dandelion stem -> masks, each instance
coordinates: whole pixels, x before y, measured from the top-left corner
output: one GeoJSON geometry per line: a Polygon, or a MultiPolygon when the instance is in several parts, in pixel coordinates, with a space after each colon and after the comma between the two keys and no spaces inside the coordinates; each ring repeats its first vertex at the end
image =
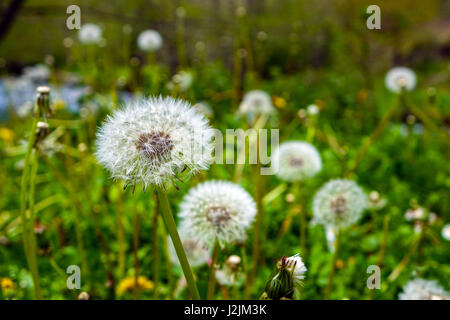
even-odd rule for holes
{"type": "Polygon", "coordinates": [[[159,274],[159,260],[158,225],[159,215],[158,200],[156,194],[155,197],[155,204],[152,223],[152,245],[154,262],[153,263],[153,270],[154,294],[153,299],[157,299],[158,294],[159,274]]]}
{"type": "Polygon", "coordinates": [[[171,211],[166,193],[162,189],[157,189],[158,196],[161,210],[160,211],[168,232],[171,238],[176,252],[181,266],[186,279],[187,283],[191,296],[195,300],[200,300],[200,296],[195,282],[194,276],[191,269],[188,261],[178,233],[174,219],[171,211]]]}
{"type": "Polygon", "coordinates": [[[125,243],[125,239],[123,225],[123,204],[122,187],[118,184],[116,184],[118,194],[117,205],[117,230],[118,252],[118,274],[119,278],[123,277],[125,270],[125,252],[126,248],[125,243]]]}
{"type": "Polygon", "coordinates": [[[212,255],[210,270],[208,286],[207,295],[207,300],[212,300],[214,295],[215,283],[215,277],[217,260],[218,256],[219,246],[217,239],[214,244],[212,255]]]}
{"type": "MultiPolygon", "coordinates": [[[[138,281],[139,273],[139,262],[138,251],[139,247],[140,215],[137,206],[136,199],[133,197],[133,233],[133,252],[134,274],[135,282],[137,285],[138,281]]],[[[140,292],[138,284],[137,286],[136,284],[134,292],[134,297],[135,299],[139,299],[140,292]]],[[[155,287],[155,292],[156,290],[156,285],[155,287]]]]}
{"type": "MultiPolygon", "coordinates": [[[[383,234],[379,253],[379,257],[377,263],[377,267],[381,268],[384,261],[385,251],[386,251],[387,241],[389,230],[390,215],[386,214],[384,218],[383,225],[383,234]]],[[[375,295],[375,290],[371,290],[370,293],[370,299],[373,300],[375,295]]]]}
{"type": "Polygon", "coordinates": [[[38,120],[37,118],[33,118],[32,124],[24,161],[24,167],[21,179],[21,192],[20,213],[22,224],[22,233],[26,258],[28,265],[28,267],[33,277],[35,298],[37,299],[41,299],[41,296],[39,284],[37,283],[38,279],[34,276],[37,275],[37,271],[34,266],[31,257],[31,242],[29,238],[30,233],[30,229],[29,222],[26,215],[27,201],[27,188],[28,178],[30,171],[29,167],[35,141],[36,137],[36,132],[38,120]]]}
{"type": "Polygon", "coordinates": [[[31,157],[30,183],[29,188],[29,222],[28,226],[29,236],[29,247],[30,260],[32,264],[32,268],[31,271],[33,279],[35,290],[36,295],[40,300],[42,298],[41,293],[39,278],[37,256],[37,251],[36,236],[34,231],[35,217],[35,210],[34,206],[35,202],[35,190],[36,178],[38,166],[38,158],[37,151],[33,149],[31,157]]]}
{"type": "Polygon", "coordinates": [[[161,228],[162,236],[162,240],[163,248],[166,260],[167,275],[168,279],[169,291],[169,299],[173,298],[174,291],[173,293],[174,287],[174,277],[172,271],[172,262],[170,258],[168,242],[168,239],[165,228],[161,228]]]}
{"type": "Polygon", "coordinates": [[[260,252],[260,247],[262,227],[263,211],[262,199],[263,197],[263,181],[262,177],[260,173],[261,165],[259,161],[255,167],[255,185],[256,189],[255,192],[255,196],[257,207],[257,212],[255,220],[254,235],[252,254],[252,269],[249,276],[246,286],[245,291],[245,298],[248,300],[252,286],[255,279],[259,264],[258,265],[258,260],[260,252]]]}
{"type": "MultiPolygon", "coordinates": [[[[354,172],[365,155],[368,151],[370,147],[377,139],[389,122],[394,113],[397,109],[397,104],[393,104],[378,124],[377,126],[371,134],[369,138],[365,141],[359,150],[354,160],[351,164],[345,176],[348,176],[354,172]]],[[[401,97],[400,101],[403,101],[401,97]]]]}
{"type": "Polygon", "coordinates": [[[329,300],[329,299],[333,285],[334,278],[336,266],[337,258],[338,260],[339,249],[341,237],[341,232],[342,231],[338,230],[335,244],[335,248],[333,256],[331,268],[328,279],[328,282],[325,294],[325,300],[329,300]]]}

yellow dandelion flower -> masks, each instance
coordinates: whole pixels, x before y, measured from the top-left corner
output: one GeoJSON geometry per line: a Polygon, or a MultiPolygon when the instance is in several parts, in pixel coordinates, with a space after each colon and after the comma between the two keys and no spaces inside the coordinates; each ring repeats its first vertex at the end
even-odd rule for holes
{"type": "MultiPolygon", "coordinates": [[[[117,293],[119,296],[125,293],[126,292],[131,292],[136,286],[135,287],[136,282],[134,276],[123,279],[120,283],[117,288],[117,293]]],[[[146,277],[144,276],[139,276],[137,280],[137,286],[140,290],[147,291],[152,290],[154,287],[154,283],[146,277]]]]}
{"type": "Polygon", "coordinates": [[[278,96],[274,96],[273,101],[274,99],[274,105],[278,108],[284,108],[286,105],[286,100],[283,98],[278,96]]]}
{"type": "Polygon", "coordinates": [[[5,141],[12,141],[14,137],[14,132],[11,130],[7,128],[3,127],[4,128],[0,128],[0,138],[5,141]]]}
{"type": "Polygon", "coordinates": [[[2,290],[2,291],[5,295],[15,290],[15,285],[11,278],[2,278],[0,281],[0,286],[2,290]]]}

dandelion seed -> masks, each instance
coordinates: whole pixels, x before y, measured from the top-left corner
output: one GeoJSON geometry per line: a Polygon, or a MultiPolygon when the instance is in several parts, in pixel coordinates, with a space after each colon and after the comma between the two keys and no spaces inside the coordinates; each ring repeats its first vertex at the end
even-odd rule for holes
{"type": "Polygon", "coordinates": [[[80,29],[78,33],[78,38],[81,43],[86,44],[99,44],[102,39],[102,31],[100,27],[96,24],[92,23],[88,23],[83,25],[80,29]]]}
{"type": "Polygon", "coordinates": [[[350,180],[340,179],[336,179],[328,182],[314,195],[313,206],[314,218],[315,222],[322,224],[326,227],[333,227],[337,229],[346,227],[351,225],[360,219],[361,215],[367,204],[366,196],[361,188],[354,182],[350,180]]]}
{"type": "Polygon", "coordinates": [[[298,181],[307,179],[312,177],[318,173],[321,170],[322,166],[320,155],[314,146],[308,143],[299,141],[289,141],[281,144],[278,149],[275,150],[272,156],[272,167],[279,169],[276,173],[279,178],[286,181],[298,181]]]}
{"type": "Polygon", "coordinates": [[[402,300],[450,300],[450,293],[445,291],[438,283],[437,281],[431,280],[426,280],[421,278],[417,278],[408,282],[403,288],[403,292],[399,294],[399,299],[402,300]]]}
{"type": "Polygon", "coordinates": [[[239,107],[240,113],[249,115],[251,117],[262,115],[267,115],[273,113],[275,109],[272,103],[271,98],[269,94],[261,90],[254,90],[246,93],[239,107]]]}
{"type": "Polygon", "coordinates": [[[170,98],[163,98],[159,97],[139,100],[131,103],[109,116],[97,133],[96,156],[100,164],[110,171],[114,178],[122,179],[128,184],[142,184],[145,188],[150,185],[164,188],[173,184],[177,176],[182,174],[189,175],[208,168],[212,160],[213,142],[212,144],[213,131],[209,126],[207,120],[186,102],[170,98]]]}
{"type": "Polygon", "coordinates": [[[385,84],[387,88],[391,91],[395,93],[399,93],[403,90],[412,91],[416,85],[416,77],[415,73],[411,69],[404,67],[395,67],[388,71],[385,77],[385,84]]]}
{"type": "Polygon", "coordinates": [[[255,217],[256,213],[256,204],[249,194],[239,185],[225,181],[210,181],[198,185],[194,188],[190,190],[181,203],[179,216],[181,219],[182,228],[187,229],[192,237],[196,237],[201,245],[211,248],[216,239],[222,244],[227,244],[242,241],[245,237],[246,230],[249,228],[255,217]]]}
{"type": "Polygon", "coordinates": [[[138,47],[142,50],[148,52],[153,52],[158,50],[162,47],[163,41],[161,36],[160,33],[154,30],[145,30],[139,34],[137,41],[138,47]]]}

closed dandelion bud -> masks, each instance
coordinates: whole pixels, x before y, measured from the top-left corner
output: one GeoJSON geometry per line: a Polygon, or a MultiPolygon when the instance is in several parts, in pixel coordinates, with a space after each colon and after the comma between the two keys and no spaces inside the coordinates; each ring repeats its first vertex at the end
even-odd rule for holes
{"type": "Polygon", "coordinates": [[[49,129],[49,125],[45,122],[38,122],[37,125],[36,131],[36,135],[35,146],[40,142],[46,138],[44,137],[47,137],[50,131],[49,129]]]}
{"type": "Polygon", "coordinates": [[[226,261],[227,266],[234,270],[238,269],[240,265],[241,259],[240,257],[236,255],[231,255],[226,261]]]}
{"type": "Polygon", "coordinates": [[[279,261],[277,263],[277,269],[266,284],[265,291],[267,298],[274,300],[289,299],[294,299],[294,293],[301,287],[304,274],[307,270],[299,254],[297,254],[291,257],[284,257],[279,261]]]}
{"type": "Polygon", "coordinates": [[[47,116],[51,115],[50,102],[50,88],[46,86],[38,86],[37,91],[36,110],[35,111],[37,116],[41,116],[42,115],[46,117],[47,116]]]}

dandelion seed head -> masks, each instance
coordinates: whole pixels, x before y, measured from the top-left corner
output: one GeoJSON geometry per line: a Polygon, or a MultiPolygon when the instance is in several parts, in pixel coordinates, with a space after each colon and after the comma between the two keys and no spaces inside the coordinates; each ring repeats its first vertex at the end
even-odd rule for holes
{"type": "Polygon", "coordinates": [[[444,226],[441,233],[442,233],[442,237],[447,240],[450,240],[450,224],[448,224],[444,226]]]}
{"type": "Polygon", "coordinates": [[[309,105],[306,109],[308,114],[312,116],[319,114],[320,110],[318,106],[314,104],[309,105]]]}
{"type": "Polygon", "coordinates": [[[198,185],[194,188],[190,190],[181,203],[179,216],[183,227],[187,229],[192,236],[197,238],[201,244],[208,247],[212,247],[216,239],[222,244],[227,244],[245,240],[246,231],[254,219],[256,214],[256,204],[249,194],[243,188],[236,184],[225,181],[210,181],[198,185]]]}
{"type": "Polygon", "coordinates": [[[86,44],[94,44],[99,43],[102,39],[102,31],[100,27],[96,24],[92,23],[89,23],[82,25],[79,31],[78,32],[78,38],[81,43],[86,44]]]}
{"type": "Polygon", "coordinates": [[[313,204],[314,219],[316,223],[320,223],[327,227],[342,228],[349,226],[358,221],[367,205],[367,201],[366,196],[362,189],[353,181],[344,179],[336,179],[328,182],[318,191],[314,197],[313,204]]]}
{"type": "Polygon", "coordinates": [[[394,67],[388,71],[385,77],[385,84],[387,88],[391,91],[395,93],[399,93],[404,89],[408,91],[413,90],[416,85],[416,74],[410,69],[406,67],[394,67]]]}
{"type": "Polygon", "coordinates": [[[408,282],[403,288],[403,292],[399,294],[399,299],[402,300],[450,300],[450,293],[445,291],[435,280],[426,280],[421,278],[417,278],[408,282]]]}
{"type": "Polygon", "coordinates": [[[291,182],[298,181],[310,178],[317,174],[322,169],[322,164],[320,155],[314,146],[308,143],[299,141],[289,141],[281,144],[278,149],[275,150],[272,156],[272,167],[279,169],[276,173],[280,179],[291,182]]]}
{"type": "Polygon", "coordinates": [[[142,50],[148,52],[153,52],[158,50],[162,47],[163,41],[163,40],[159,32],[155,30],[145,30],[139,34],[137,41],[138,47],[142,50]]]}
{"type": "Polygon", "coordinates": [[[143,184],[145,188],[149,185],[164,187],[170,184],[183,173],[193,174],[201,170],[207,169],[212,160],[212,137],[214,132],[209,126],[207,120],[186,102],[171,98],[164,98],[158,97],[138,100],[131,102],[121,109],[116,111],[109,117],[98,131],[96,145],[97,149],[96,156],[100,164],[110,171],[114,178],[122,179],[128,184],[143,184]]]}
{"type": "Polygon", "coordinates": [[[239,111],[244,114],[249,114],[253,116],[256,116],[265,114],[269,114],[273,113],[275,109],[272,102],[270,95],[264,91],[260,90],[254,90],[248,92],[244,95],[243,99],[239,107],[239,111]]]}

